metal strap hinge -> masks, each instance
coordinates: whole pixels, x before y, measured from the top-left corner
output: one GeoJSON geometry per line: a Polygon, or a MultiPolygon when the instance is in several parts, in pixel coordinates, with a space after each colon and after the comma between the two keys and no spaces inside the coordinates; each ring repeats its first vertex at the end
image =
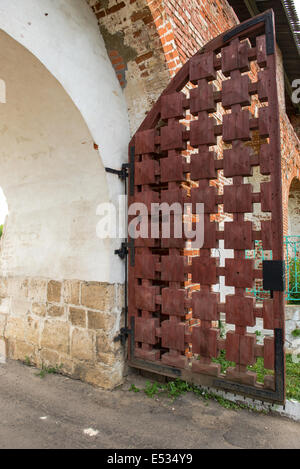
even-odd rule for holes
{"type": "Polygon", "coordinates": [[[118,175],[118,176],[122,181],[126,181],[126,180],[129,176],[129,195],[132,196],[134,195],[134,169],[135,148],[136,147],[132,146],[130,148],[129,163],[123,163],[121,168],[120,170],[112,168],[106,167],[105,166],[105,171],[114,174],[118,175]]]}
{"type": "Polygon", "coordinates": [[[121,245],[120,249],[115,250],[114,253],[120,257],[122,259],[126,258],[125,257],[128,253],[128,242],[122,242],[121,245]]]}
{"type": "Polygon", "coordinates": [[[123,163],[121,169],[119,170],[113,168],[105,167],[105,171],[110,173],[118,175],[118,176],[123,182],[128,176],[128,169],[130,165],[129,163],[123,163]]]}
{"type": "Polygon", "coordinates": [[[120,249],[115,250],[114,253],[119,256],[123,261],[128,254],[128,248],[130,248],[130,265],[133,266],[134,266],[135,259],[135,255],[134,240],[132,239],[128,240],[130,241],[125,241],[121,243],[121,245],[120,249]]]}

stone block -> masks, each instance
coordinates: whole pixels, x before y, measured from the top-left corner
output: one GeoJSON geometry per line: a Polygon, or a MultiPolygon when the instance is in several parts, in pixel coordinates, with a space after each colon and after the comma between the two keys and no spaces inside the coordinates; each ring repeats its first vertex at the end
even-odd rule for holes
{"type": "Polygon", "coordinates": [[[0,339],[0,364],[6,363],[7,353],[7,343],[5,339],[0,339]]]}
{"type": "Polygon", "coordinates": [[[47,293],[47,298],[48,302],[55,302],[59,303],[61,301],[61,297],[62,283],[58,281],[52,280],[48,282],[47,293]]]}
{"type": "Polygon", "coordinates": [[[0,297],[6,297],[8,294],[8,278],[3,276],[1,276],[0,279],[0,297]]]}
{"type": "Polygon", "coordinates": [[[93,282],[83,282],[81,286],[81,304],[89,308],[103,311],[107,311],[111,310],[114,306],[115,302],[115,296],[114,285],[109,284],[105,283],[93,282]]]}
{"type": "Polygon", "coordinates": [[[74,329],[72,334],[71,349],[71,356],[80,360],[84,360],[93,361],[95,356],[94,334],[90,331],[79,329],[74,329]]]}
{"type": "Polygon", "coordinates": [[[11,310],[12,314],[22,316],[24,316],[30,313],[31,307],[31,302],[26,299],[19,298],[21,299],[16,298],[12,298],[11,301],[11,310]]]}
{"type": "Polygon", "coordinates": [[[116,306],[117,310],[121,311],[124,306],[124,285],[118,284],[116,286],[115,284],[116,292],[116,306]]]}
{"type": "Polygon", "coordinates": [[[116,361],[117,361],[116,356],[115,354],[111,353],[98,353],[97,357],[98,357],[99,362],[101,362],[107,365],[111,366],[115,365],[116,361]]]}
{"type": "Polygon", "coordinates": [[[42,302],[46,301],[47,291],[47,282],[45,279],[31,278],[29,279],[28,280],[28,299],[35,302],[42,302]]]}
{"type": "Polygon", "coordinates": [[[38,316],[45,317],[47,308],[45,303],[33,303],[32,306],[32,310],[31,308],[32,314],[33,314],[38,316]]]}
{"type": "Polygon", "coordinates": [[[56,320],[46,320],[44,324],[44,328],[42,332],[41,341],[41,347],[43,347],[58,351],[58,352],[67,353],[69,352],[69,333],[70,327],[68,323],[62,321],[56,320]]]}
{"type": "Polygon", "coordinates": [[[5,328],[7,320],[7,315],[3,314],[0,314],[0,337],[3,337],[4,335],[5,328]]]}
{"type": "Polygon", "coordinates": [[[80,303],[80,281],[74,280],[65,280],[63,283],[63,301],[66,303],[73,305],[79,305],[80,303]]]}
{"type": "Polygon", "coordinates": [[[24,319],[21,317],[15,317],[11,316],[7,318],[7,323],[5,331],[5,337],[9,339],[15,339],[24,340],[25,334],[25,328],[24,319]]]}
{"type": "Polygon", "coordinates": [[[25,320],[25,338],[27,342],[38,345],[39,344],[40,326],[40,321],[35,319],[30,316],[28,316],[25,320]]]}
{"type": "Polygon", "coordinates": [[[101,365],[91,367],[80,364],[75,367],[75,374],[78,378],[95,386],[100,387],[106,389],[111,389],[121,384],[123,380],[122,372],[123,370],[121,366],[117,366],[113,368],[105,368],[105,365],[101,366],[101,365]]]}
{"type": "Polygon", "coordinates": [[[64,306],[55,305],[51,304],[47,304],[47,315],[53,317],[60,317],[64,315],[65,311],[65,310],[64,306]]]}
{"type": "Polygon", "coordinates": [[[120,341],[116,342],[114,342],[112,337],[111,337],[103,330],[99,330],[98,332],[97,330],[96,342],[96,346],[97,354],[114,352],[120,349],[120,341]]]}
{"type": "Polygon", "coordinates": [[[111,314],[107,314],[102,312],[88,311],[88,328],[91,329],[97,330],[98,329],[110,330],[114,327],[116,319],[116,316],[111,314]]]}
{"type": "Polygon", "coordinates": [[[40,351],[38,365],[41,366],[43,364],[54,367],[60,364],[59,355],[57,351],[46,349],[45,348],[40,351]]]}
{"type": "Polygon", "coordinates": [[[8,297],[4,297],[6,298],[0,298],[0,313],[3,314],[9,314],[11,310],[11,299],[8,297]]]}
{"type": "Polygon", "coordinates": [[[7,295],[10,296],[14,297],[19,299],[28,297],[28,279],[23,277],[8,277],[7,280],[7,295]]]}
{"type": "Polygon", "coordinates": [[[70,376],[74,377],[74,370],[76,362],[74,359],[70,359],[70,358],[64,355],[60,355],[58,365],[59,363],[60,371],[63,373],[70,376]]]}
{"type": "Polygon", "coordinates": [[[17,360],[25,361],[27,358],[31,361],[35,363],[36,361],[36,351],[35,346],[31,344],[27,344],[26,342],[17,340],[14,345],[14,347],[10,349],[13,354],[11,355],[10,353],[10,358],[17,360]]]}
{"type": "Polygon", "coordinates": [[[69,306],[69,320],[72,324],[72,325],[81,327],[85,328],[86,326],[86,312],[85,310],[81,308],[77,308],[69,306]]]}

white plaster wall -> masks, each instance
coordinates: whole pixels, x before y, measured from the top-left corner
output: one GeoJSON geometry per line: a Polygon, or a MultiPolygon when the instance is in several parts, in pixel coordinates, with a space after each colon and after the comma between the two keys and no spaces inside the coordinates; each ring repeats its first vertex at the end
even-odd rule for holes
{"type": "Polygon", "coordinates": [[[5,234],[2,243],[0,273],[16,275],[36,275],[54,278],[75,278],[113,282],[123,282],[123,264],[113,253],[120,241],[100,240],[96,237],[96,207],[100,202],[114,200],[124,189],[116,177],[106,174],[103,167],[107,165],[117,168],[126,160],[129,131],[126,105],[118,82],[109,60],[95,19],[84,0],[0,0],[0,29],[8,33],[11,39],[2,32],[0,39],[1,63],[0,78],[5,79],[7,86],[7,104],[1,105],[0,155],[0,183],[6,195],[10,212],[5,234]],[[99,145],[99,152],[93,149],[93,141],[99,145]]]}

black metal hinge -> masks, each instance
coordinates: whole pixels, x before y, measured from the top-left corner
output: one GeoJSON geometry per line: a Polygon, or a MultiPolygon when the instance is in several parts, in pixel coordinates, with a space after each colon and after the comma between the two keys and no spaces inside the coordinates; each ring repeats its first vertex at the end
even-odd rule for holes
{"type": "Polygon", "coordinates": [[[131,147],[130,148],[130,152],[129,163],[123,163],[121,168],[120,170],[108,167],[105,167],[105,171],[114,174],[118,175],[118,176],[122,181],[126,181],[127,177],[129,177],[129,195],[132,196],[134,195],[134,167],[135,147],[133,146],[131,147]]]}
{"type": "Polygon", "coordinates": [[[105,167],[105,171],[110,173],[118,175],[118,176],[123,182],[128,176],[128,169],[130,164],[128,163],[123,163],[121,169],[119,170],[113,168],[107,167],[105,167]]]}
{"type": "Polygon", "coordinates": [[[123,261],[128,254],[128,248],[130,248],[130,265],[133,266],[134,266],[135,260],[135,255],[134,240],[132,239],[128,240],[130,241],[122,242],[121,245],[120,249],[115,250],[114,253],[119,256],[123,261]]]}
{"type": "Polygon", "coordinates": [[[131,332],[131,330],[127,328],[124,327],[120,329],[120,333],[114,338],[114,342],[116,342],[120,341],[122,345],[125,345],[128,337],[131,332]]]}
{"type": "Polygon", "coordinates": [[[127,248],[128,243],[126,242],[122,242],[121,245],[120,249],[115,250],[114,253],[120,257],[123,260],[128,253],[128,246],[127,248]]]}

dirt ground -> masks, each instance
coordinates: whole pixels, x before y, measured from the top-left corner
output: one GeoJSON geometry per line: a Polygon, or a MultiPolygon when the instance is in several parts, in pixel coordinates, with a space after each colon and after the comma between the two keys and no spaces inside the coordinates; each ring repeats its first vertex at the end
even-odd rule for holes
{"type": "Polygon", "coordinates": [[[113,391],[104,391],[60,375],[47,375],[43,378],[36,376],[37,370],[14,361],[0,365],[0,448],[92,448],[135,449],[148,448],[152,449],[229,448],[300,448],[300,424],[282,417],[255,413],[244,410],[225,409],[216,402],[203,400],[190,393],[181,396],[174,402],[165,397],[148,398],[144,392],[128,392],[132,383],[141,388],[145,386],[146,378],[130,372],[124,385],[113,391]]]}

